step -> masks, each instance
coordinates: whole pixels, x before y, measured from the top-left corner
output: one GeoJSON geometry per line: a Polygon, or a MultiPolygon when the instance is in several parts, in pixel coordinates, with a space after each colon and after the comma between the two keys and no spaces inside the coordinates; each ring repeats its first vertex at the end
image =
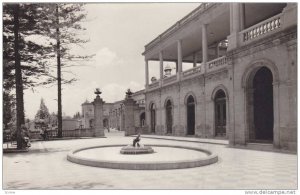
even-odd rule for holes
{"type": "Polygon", "coordinates": [[[267,151],[274,151],[274,148],[272,143],[247,143],[246,146],[247,148],[256,150],[267,151]]]}

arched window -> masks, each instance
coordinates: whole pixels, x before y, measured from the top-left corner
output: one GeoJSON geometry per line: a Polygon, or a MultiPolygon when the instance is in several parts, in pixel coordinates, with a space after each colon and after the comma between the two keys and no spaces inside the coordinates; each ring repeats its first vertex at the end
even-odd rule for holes
{"type": "Polygon", "coordinates": [[[140,127],[144,127],[145,125],[145,112],[143,112],[140,116],[140,127]]]}
{"type": "Polygon", "coordinates": [[[214,100],[215,100],[215,136],[226,136],[226,96],[225,92],[221,89],[219,89],[216,93],[214,100]]]}
{"type": "Polygon", "coordinates": [[[195,133],[195,101],[193,96],[191,95],[190,95],[187,100],[187,134],[190,135],[194,135],[195,133]]]}
{"type": "Polygon", "coordinates": [[[167,100],[166,105],[166,122],[167,132],[168,134],[172,134],[173,119],[172,112],[173,106],[171,100],[167,100]]]}
{"type": "Polygon", "coordinates": [[[156,123],[156,110],[155,105],[153,102],[150,106],[150,121],[151,125],[150,123],[151,132],[154,133],[155,133],[156,123]]]}

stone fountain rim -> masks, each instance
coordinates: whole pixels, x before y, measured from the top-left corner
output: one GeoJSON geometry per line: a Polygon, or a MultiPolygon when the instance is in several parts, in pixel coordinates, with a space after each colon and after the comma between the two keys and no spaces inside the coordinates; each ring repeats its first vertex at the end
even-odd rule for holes
{"type": "Polygon", "coordinates": [[[120,144],[115,144],[113,145],[100,145],[81,148],[70,151],[67,156],[67,160],[74,163],[89,166],[104,168],[116,169],[135,170],[157,170],[180,169],[204,166],[218,162],[218,156],[210,151],[206,149],[187,146],[169,145],[154,144],[148,145],[144,146],[159,147],[166,147],[186,149],[193,150],[205,153],[209,156],[202,158],[198,158],[191,160],[164,161],[148,162],[141,162],[119,161],[97,160],[93,159],[76,156],[75,154],[81,151],[86,150],[97,148],[114,147],[122,147],[128,145],[120,144]]]}

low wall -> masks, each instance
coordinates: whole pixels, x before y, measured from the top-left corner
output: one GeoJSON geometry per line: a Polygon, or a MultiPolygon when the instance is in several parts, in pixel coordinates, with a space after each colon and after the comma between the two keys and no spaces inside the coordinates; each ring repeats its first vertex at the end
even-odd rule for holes
{"type": "MultiPolygon", "coordinates": [[[[63,130],[62,132],[62,136],[65,137],[94,137],[94,130],[92,129],[77,129],[73,130],[63,130]]],[[[29,134],[30,139],[38,139],[42,138],[39,131],[30,131],[29,134]]],[[[48,133],[49,138],[52,138],[57,137],[57,130],[49,130],[48,133]]]]}

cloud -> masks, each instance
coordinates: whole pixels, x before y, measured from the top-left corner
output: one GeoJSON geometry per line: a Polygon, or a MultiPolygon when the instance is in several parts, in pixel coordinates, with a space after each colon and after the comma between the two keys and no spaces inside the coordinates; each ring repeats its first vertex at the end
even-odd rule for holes
{"type": "Polygon", "coordinates": [[[134,81],[130,81],[129,86],[130,89],[134,92],[135,92],[144,88],[144,85],[140,83],[134,81]]]}
{"type": "Polygon", "coordinates": [[[102,94],[104,101],[112,103],[113,102],[121,100],[125,98],[125,93],[129,87],[134,93],[135,92],[142,89],[143,89],[143,85],[134,81],[129,82],[129,86],[127,85],[122,85],[115,83],[111,83],[106,85],[101,89],[103,93],[102,94]]]}
{"type": "Polygon", "coordinates": [[[109,49],[110,48],[105,47],[103,48],[102,48],[96,52],[95,59],[94,57],[95,63],[94,61],[96,67],[109,67],[119,65],[123,63],[123,60],[114,52],[109,49]]]}

